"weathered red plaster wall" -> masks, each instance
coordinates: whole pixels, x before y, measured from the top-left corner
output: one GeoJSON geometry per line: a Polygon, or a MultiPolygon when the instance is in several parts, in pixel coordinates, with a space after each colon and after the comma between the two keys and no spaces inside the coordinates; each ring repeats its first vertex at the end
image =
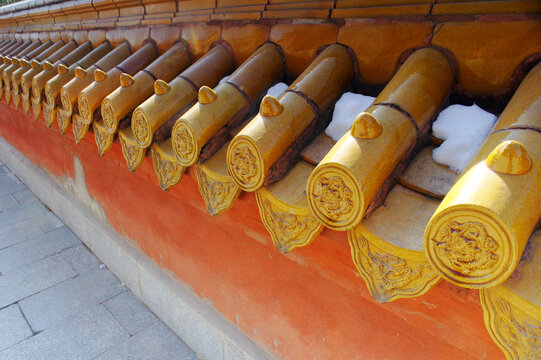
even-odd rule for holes
{"type": "Polygon", "coordinates": [[[140,248],[160,265],[172,271],[200,297],[211,304],[257,343],[283,359],[502,359],[503,355],[490,338],[485,328],[477,291],[461,289],[443,282],[421,297],[408,300],[402,299],[389,304],[378,304],[370,296],[363,281],[354,267],[345,233],[326,230],[309,246],[284,255],[276,251],[261,222],[253,194],[244,193],[230,210],[217,217],[210,216],[198,191],[194,171],[189,172],[180,183],[169,192],[162,192],[157,183],[149,158],[135,174],[128,172],[118,143],[104,158],[98,155],[92,133],[81,144],[75,145],[71,131],[65,136],[60,135],[57,126],[47,130],[42,119],[38,123],[33,118],[0,103],[0,135],[38,165],[55,177],[74,177],[73,159],[76,155],[82,162],[90,195],[101,204],[111,225],[121,234],[131,238],[140,248]]]}

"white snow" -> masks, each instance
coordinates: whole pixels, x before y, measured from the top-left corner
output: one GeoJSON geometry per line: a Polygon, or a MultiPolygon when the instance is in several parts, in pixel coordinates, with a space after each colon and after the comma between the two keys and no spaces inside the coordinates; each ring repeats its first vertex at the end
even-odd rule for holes
{"type": "Polygon", "coordinates": [[[444,140],[442,144],[433,150],[433,158],[436,162],[447,166],[453,171],[457,173],[461,173],[476,154],[485,138],[492,128],[496,120],[496,116],[482,109],[475,104],[471,106],[452,105],[443,110],[439,115],[432,128],[434,136],[440,139],[444,140]]]}
{"type": "Polygon", "coordinates": [[[325,130],[325,133],[335,141],[338,141],[352,126],[357,115],[358,115],[371,105],[375,98],[373,97],[347,92],[342,95],[336,104],[333,113],[332,120],[325,130]]]}
{"type": "Polygon", "coordinates": [[[270,95],[276,98],[278,98],[288,87],[288,85],[282,82],[281,82],[279,83],[278,83],[269,88],[266,94],[266,95],[270,95]]]}

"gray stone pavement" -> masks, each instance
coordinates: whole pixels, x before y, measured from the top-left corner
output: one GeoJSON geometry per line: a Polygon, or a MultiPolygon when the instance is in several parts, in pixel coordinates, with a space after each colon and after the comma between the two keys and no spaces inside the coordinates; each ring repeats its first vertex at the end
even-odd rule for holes
{"type": "Polygon", "coordinates": [[[97,359],[101,360],[118,359],[197,359],[196,355],[165,325],[150,312],[81,242],[76,236],[14,176],[6,166],[0,162],[0,360],[25,360],[42,359],[53,360],[97,359]]]}

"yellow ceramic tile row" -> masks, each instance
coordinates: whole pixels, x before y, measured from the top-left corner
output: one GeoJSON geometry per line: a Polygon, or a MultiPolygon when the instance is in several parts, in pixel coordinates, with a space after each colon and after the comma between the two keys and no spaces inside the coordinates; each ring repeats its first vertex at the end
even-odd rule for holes
{"type": "Polygon", "coordinates": [[[425,127],[448,94],[453,83],[453,75],[447,59],[435,49],[421,49],[412,54],[369,108],[357,117],[351,131],[346,133],[323,159],[310,176],[306,190],[311,210],[328,228],[338,230],[347,230],[358,224],[363,218],[368,207],[381,187],[411,146],[415,143],[419,131],[425,127]]]}
{"type": "Polygon", "coordinates": [[[427,256],[434,267],[438,269],[443,277],[449,281],[464,287],[485,288],[501,284],[513,273],[520,259],[529,237],[541,216],[541,126],[541,63],[529,72],[500,117],[494,130],[458,181],[449,192],[436,211],[425,231],[424,240],[427,256]]]}

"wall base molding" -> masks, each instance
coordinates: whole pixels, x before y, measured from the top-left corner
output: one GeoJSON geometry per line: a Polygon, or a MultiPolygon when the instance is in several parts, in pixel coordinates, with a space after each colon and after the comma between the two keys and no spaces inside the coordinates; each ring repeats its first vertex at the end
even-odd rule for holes
{"type": "Polygon", "coordinates": [[[204,360],[275,359],[270,353],[254,343],[240,330],[211,306],[196,296],[188,286],[183,284],[170,273],[151,260],[128,239],[121,236],[108,224],[76,197],[60,185],[44,171],[38,167],[0,136],[0,158],[11,171],[81,239],[98,257],[125,285],[190,347],[194,350],[199,358],[204,360]]]}

